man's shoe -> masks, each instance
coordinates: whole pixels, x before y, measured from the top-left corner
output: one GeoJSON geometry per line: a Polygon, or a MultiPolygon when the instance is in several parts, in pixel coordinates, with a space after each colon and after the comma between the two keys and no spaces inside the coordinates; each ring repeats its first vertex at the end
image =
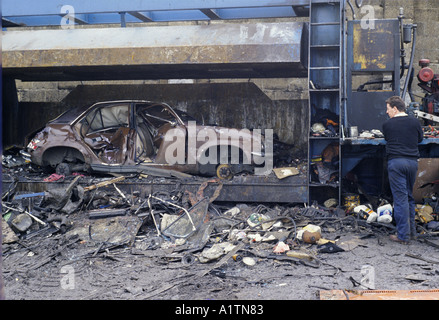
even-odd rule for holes
{"type": "Polygon", "coordinates": [[[391,240],[395,242],[401,243],[402,244],[406,244],[410,243],[408,241],[404,241],[398,238],[397,235],[390,235],[389,239],[390,237],[390,241],[391,240]]]}

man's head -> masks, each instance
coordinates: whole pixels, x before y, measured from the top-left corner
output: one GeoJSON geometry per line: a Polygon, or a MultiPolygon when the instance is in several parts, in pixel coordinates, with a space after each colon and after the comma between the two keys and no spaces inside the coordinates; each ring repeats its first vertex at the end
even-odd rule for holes
{"type": "Polygon", "coordinates": [[[389,116],[391,118],[395,116],[397,114],[401,112],[405,112],[406,109],[404,101],[398,96],[392,96],[386,100],[387,107],[387,111],[386,112],[389,116]]]}

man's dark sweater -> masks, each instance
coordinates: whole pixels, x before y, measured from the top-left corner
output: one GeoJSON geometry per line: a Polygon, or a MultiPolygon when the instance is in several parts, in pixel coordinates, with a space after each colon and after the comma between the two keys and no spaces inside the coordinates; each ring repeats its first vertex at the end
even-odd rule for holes
{"type": "Polygon", "coordinates": [[[416,118],[409,116],[396,116],[389,119],[383,124],[383,132],[386,143],[386,152],[388,159],[404,157],[405,158],[411,158],[415,159],[419,158],[419,152],[418,145],[423,139],[423,133],[422,128],[419,122],[416,118]]]}

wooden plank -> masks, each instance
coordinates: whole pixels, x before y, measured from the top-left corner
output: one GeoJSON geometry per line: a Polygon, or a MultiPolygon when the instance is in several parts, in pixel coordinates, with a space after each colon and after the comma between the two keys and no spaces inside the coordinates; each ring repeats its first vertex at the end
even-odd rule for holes
{"type": "Polygon", "coordinates": [[[98,183],[84,188],[84,191],[89,191],[98,188],[102,187],[118,182],[122,181],[126,178],[123,176],[122,176],[109,180],[98,183]]]}

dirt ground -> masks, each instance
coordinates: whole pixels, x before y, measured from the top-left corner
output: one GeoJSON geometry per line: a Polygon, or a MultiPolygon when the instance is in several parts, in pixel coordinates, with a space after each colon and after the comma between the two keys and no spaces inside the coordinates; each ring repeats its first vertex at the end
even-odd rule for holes
{"type": "MultiPolygon", "coordinates": [[[[319,300],[323,290],[359,290],[369,286],[377,290],[429,290],[439,288],[439,253],[434,236],[411,241],[407,246],[388,240],[388,229],[359,227],[355,230],[350,230],[350,225],[337,230],[322,225],[322,238],[335,240],[347,250],[331,253],[317,252],[318,245],[298,241],[290,242],[293,248],[303,250],[313,256],[312,260],[292,258],[283,253],[273,254],[273,249],[278,241],[260,243],[245,241],[235,241],[238,257],[252,257],[255,264],[249,265],[227,253],[209,262],[201,263],[198,258],[202,251],[193,252],[194,261],[184,260],[185,251],[178,252],[178,247],[169,241],[162,242],[161,246],[151,247],[147,236],[137,236],[132,245],[108,246],[104,242],[86,241],[70,233],[55,233],[49,236],[39,236],[9,244],[3,245],[3,274],[6,298],[12,300],[120,300],[319,300]],[[372,266],[367,276],[362,270],[365,266],[372,266]]],[[[154,235],[155,229],[149,226],[144,234],[154,235]]],[[[207,248],[216,240],[210,238],[207,248]]],[[[85,217],[75,217],[80,221],[85,217]]]]}

